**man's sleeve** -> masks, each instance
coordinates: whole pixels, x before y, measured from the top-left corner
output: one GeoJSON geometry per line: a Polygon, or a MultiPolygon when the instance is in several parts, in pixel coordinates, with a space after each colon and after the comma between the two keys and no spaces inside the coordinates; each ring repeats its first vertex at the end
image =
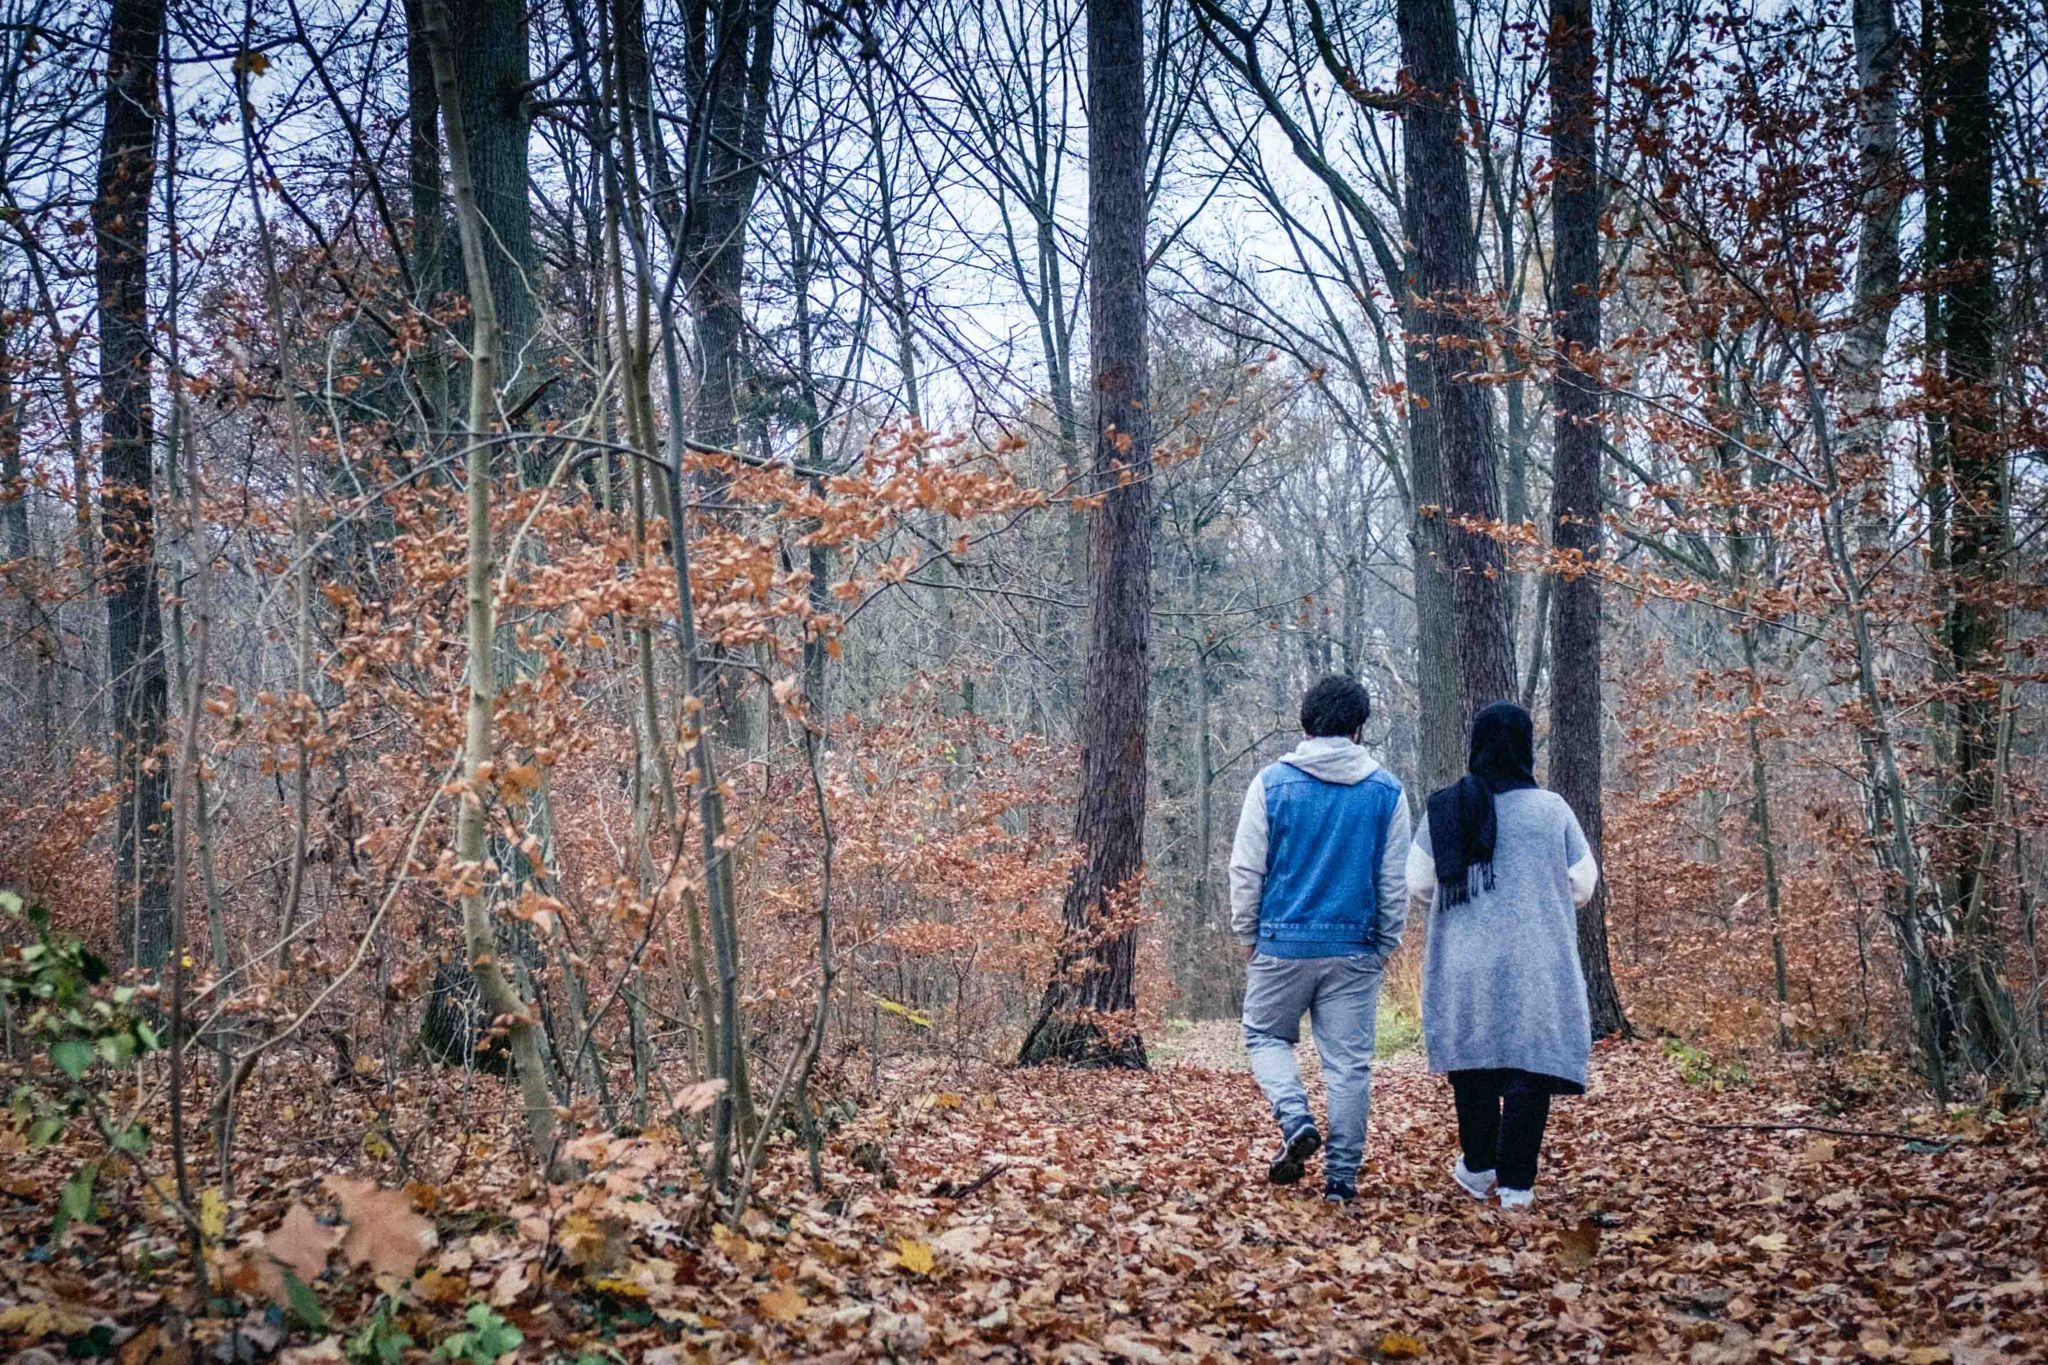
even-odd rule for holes
{"type": "Polygon", "coordinates": [[[1377,878],[1378,900],[1377,928],[1375,949],[1383,959],[1390,959],[1401,946],[1408,911],[1407,862],[1411,839],[1411,821],[1405,795],[1397,788],[1385,835],[1377,878]]]}
{"type": "Polygon", "coordinates": [[[1263,885],[1267,872],[1268,832],[1262,774],[1253,778],[1246,792],[1233,844],[1229,868],[1232,934],[1242,944],[1250,946],[1257,940],[1263,885]]]}

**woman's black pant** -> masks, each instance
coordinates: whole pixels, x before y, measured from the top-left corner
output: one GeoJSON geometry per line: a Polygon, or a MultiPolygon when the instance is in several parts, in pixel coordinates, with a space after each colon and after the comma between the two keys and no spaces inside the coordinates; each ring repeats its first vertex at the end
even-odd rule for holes
{"type": "Polygon", "coordinates": [[[1548,1078],[1510,1069],[1450,1071],[1465,1165],[1471,1172],[1494,1170],[1501,1187],[1522,1190],[1533,1188],[1552,1090],[1548,1078]]]}

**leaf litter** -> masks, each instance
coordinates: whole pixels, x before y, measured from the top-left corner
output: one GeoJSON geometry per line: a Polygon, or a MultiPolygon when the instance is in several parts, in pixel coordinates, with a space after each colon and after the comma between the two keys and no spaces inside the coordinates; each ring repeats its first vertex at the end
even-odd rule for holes
{"type": "MultiPolygon", "coordinates": [[[[908,1065],[826,1143],[824,1192],[812,1192],[802,1151],[778,1147],[739,1226],[709,1218],[691,1163],[663,1133],[579,1138],[580,1179],[548,1187],[520,1169],[513,1129],[464,1135],[485,1154],[437,1183],[401,1187],[277,1150],[229,1211],[237,1245],[214,1252],[216,1287],[246,1299],[247,1316],[179,1316],[192,1297],[169,1265],[138,1277],[130,1253],[149,1236],[170,1247],[175,1225],[74,1228],[64,1249],[0,1266],[0,1331],[11,1348],[61,1356],[91,1328],[126,1362],[188,1358],[334,1360],[381,1303],[423,1361],[437,1342],[520,1337],[516,1359],[681,1361],[882,1359],[1185,1362],[1386,1360],[1879,1361],[1984,1365],[2041,1359],[2048,1348],[2048,1161],[2027,1120],[1898,1109],[1886,1123],[1920,1141],[1825,1137],[1795,1059],[1737,1091],[1697,1089],[1649,1044],[1601,1047],[1589,1096],[1556,1105],[1535,1210],[1515,1216],[1473,1202],[1449,1180],[1455,1132],[1447,1088],[1412,1054],[1378,1064],[1368,1158],[1353,1206],[1325,1206],[1314,1180],[1277,1190],[1263,1182],[1272,1128],[1227,1024],[1201,1024],[1173,1041],[1149,1074],[908,1065]]],[[[32,1241],[32,1210],[6,1211],[10,1236],[32,1241]]],[[[33,1153],[8,1150],[8,1176],[29,1177],[33,1153]]]]}

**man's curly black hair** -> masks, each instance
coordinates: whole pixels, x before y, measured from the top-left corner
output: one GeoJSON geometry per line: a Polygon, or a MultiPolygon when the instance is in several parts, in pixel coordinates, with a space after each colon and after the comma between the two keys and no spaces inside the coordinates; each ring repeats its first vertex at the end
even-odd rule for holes
{"type": "Polygon", "coordinates": [[[1362,728],[1370,717],[1370,699],[1364,686],[1353,678],[1331,674],[1321,679],[1310,688],[1303,700],[1300,712],[1301,729],[1310,737],[1351,736],[1362,728]]]}

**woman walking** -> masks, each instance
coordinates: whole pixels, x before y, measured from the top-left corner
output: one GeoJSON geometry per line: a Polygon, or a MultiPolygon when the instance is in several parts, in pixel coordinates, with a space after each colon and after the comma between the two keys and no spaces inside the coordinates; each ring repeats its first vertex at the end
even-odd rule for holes
{"type": "Polygon", "coordinates": [[[1533,776],[1533,725],[1527,710],[1500,701],[1481,710],[1472,727],[1466,777],[1431,795],[1407,860],[1410,901],[1430,903],[1422,992],[1423,1028],[1431,1072],[1447,1073],[1454,1093],[1462,1152],[1452,1171],[1459,1185],[1477,1200],[1496,1195],[1506,1210],[1529,1207],[1552,1095],[1584,1093],[1591,1038],[1588,1004],[1577,953],[1576,909],[1590,898],[1600,875],[1580,825],[1564,799],[1537,786],[1533,776]]]}

